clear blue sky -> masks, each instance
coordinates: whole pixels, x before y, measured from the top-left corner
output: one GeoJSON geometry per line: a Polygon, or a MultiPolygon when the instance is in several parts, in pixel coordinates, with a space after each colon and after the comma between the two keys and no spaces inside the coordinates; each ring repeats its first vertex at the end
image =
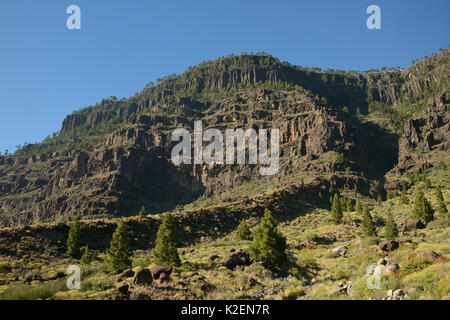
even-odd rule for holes
{"type": "Polygon", "coordinates": [[[188,66],[232,53],[264,51],[295,64],[334,68],[363,70],[385,66],[408,66],[413,59],[434,53],[448,45],[450,26],[450,0],[415,1],[411,0],[348,0],[342,1],[330,0],[292,1],[234,0],[221,1],[211,0],[172,1],[132,0],[0,0],[0,150],[14,151],[17,144],[40,141],[53,132],[58,131],[65,116],[74,110],[93,104],[108,96],[127,97],[142,89],[146,83],[171,73],[182,73],[188,66]],[[382,13],[382,30],[367,30],[366,25],[366,8],[371,4],[380,5],[382,13]],[[68,30],[66,26],[66,8],[72,4],[80,5],[82,15],[82,30],[68,30]]]}

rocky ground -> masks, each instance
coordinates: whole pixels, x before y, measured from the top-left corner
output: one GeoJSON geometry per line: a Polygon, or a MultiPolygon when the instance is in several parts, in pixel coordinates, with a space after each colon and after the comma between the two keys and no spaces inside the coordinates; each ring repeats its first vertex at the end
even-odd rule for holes
{"type": "MultiPolygon", "coordinates": [[[[363,203],[373,207],[371,213],[377,227],[378,237],[366,238],[362,236],[360,214],[354,211],[344,213],[344,223],[336,226],[330,223],[330,211],[324,208],[307,209],[280,222],[279,227],[288,240],[289,262],[281,272],[274,273],[258,262],[252,260],[246,251],[250,241],[236,240],[236,233],[232,232],[224,236],[207,234],[200,240],[178,248],[182,263],[180,267],[156,266],[152,260],[151,242],[134,251],[133,260],[133,269],[120,272],[109,272],[103,250],[92,249],[93,261],[88,265],[81,265],[82,281],[81,290],[68,290],[65,286],[65,271],[68,266],[81,262],[65,255],[62,248],[66,237],[48,244],[45,250],[35,248],[33,242],[39,240],[32,236],[26,237],[26,229],[21,237],[20,245],[10,249],[15,253],[3,257],[0,263],[0,299],[34,299],[38,298],[59,299],[413,299],[448,299],[450,291],[450,225],[448,215],[436,214],[436,219],[426,225],[411,218],[413,195],[417,188],[425,189],[427,197],[436,208],[435,188],[426,188],[424,182],[418,182],[408,190],[409,203],[405,204],[400,197],[394,197],[379,204],[368,197],[362,197],[363,203]],[[387,210],[392,211],[400,231],[398,239],[391,241],[384,240],[384,225],[387,210]],[[373,288],[367,286],[377,267],[381,270],[379,287],[373,288]]],[[[430,177],[435,187],[448,179],[448,173],[437,172],[430,177]]],[[[255,216],[247,219],[252,229],[259,223],[259,218],[255,216]]],[[[137,218],[128,218],[128,225],[147,223],[137,218]]],[[[450,191],[447,187],[442,191],[449,206],[450,191]]],[[[352,189],[342,192],[351,199],[355,196],[352,189]]],[[[51,228],[42,226],[33,226],[28,231],[34,235],[33,228],[51,228]]],[[[15,245],[2,243],[3,250],[15,245]]],[[[13,228],[8,232],[18,232],[19,228],[13,228]]]]}

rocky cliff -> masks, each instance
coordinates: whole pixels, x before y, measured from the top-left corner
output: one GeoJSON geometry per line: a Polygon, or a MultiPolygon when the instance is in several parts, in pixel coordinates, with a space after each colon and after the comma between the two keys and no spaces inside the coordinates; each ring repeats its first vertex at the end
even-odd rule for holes
{"type": "Polygon", "coordinates": [[[0,225],[32,224],[37,222],[66,220],[76,215],[88,217],[111,217],[136,214],[136,210],[144,204],[152,213],[176,209],[182,211],[182,206],[203,199],[238,200],[285,185],[296,184],[307,177],[320,177],[326,187],[332,175],[351,176],[362,181],[362,175],[371,180],[358,187],[368,195],[375,196],[385,191],[380,189],[384,174],[396,166],[397,173],[436,167],[440,158],[426,160],[423,155],[434,150],[449,151],[448,95],[448,49],[403,70],[364,74],[350,73],[322,73],[280,62],[275,58],[265,55],[244,55],[223,58],[188,69],[182,76],[165,78],[156,85],[149,86],[136,96],[121,100],[111,97],[94,106],[77,111],[64,119],[61,132],[37,145],[28,145],[11,156],[0,156],[0,225]],[[201,120],[204,128],[217,128],[223,131],[228,128],[280,129],[280,169],[277,175],[264,177],[259,174],[259,165],[174,165],[169,157],[175,143],[170,140],[173,129],[184,127],[192,132],[194,120],[201,120]],[[404,122],[404,132],[396,132],[372,119],[369,104],[384,104],[395,110],[406,110],[406,117],[396,121],[404,122]],[[256,191],[251,183],[266,186],[256,191]]]}

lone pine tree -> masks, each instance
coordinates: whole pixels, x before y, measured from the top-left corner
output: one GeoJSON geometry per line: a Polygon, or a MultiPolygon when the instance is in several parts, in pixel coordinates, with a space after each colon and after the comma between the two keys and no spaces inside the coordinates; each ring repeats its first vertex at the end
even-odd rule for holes
{"type": "Polygon", "coordinates": [[[434,211],[426,198],[421,190],[419,190],[416,195],[415,199],[414,200],[414,207],[412,212],[412,216],[415,218],[423,220],[426,222],[430,222],[430,221],[434,220],[434,211]]]}
{"type": "Polygon", "coordinates": [[[249,248],[250,255],[255,259],[261,261],[270,268],[279,269],[287,262],[287,258],[286,247],[287,249],[286,239],[277,228],[277,222],[273,217],[271,211],[266,208],[260,224],[253,232],[253,240],[249,248]]]}
{"type": "Polygon", "coordinates": [[[175,227],[174,221],[172,215],[166,214],[163,218],[162,224],[160,226],[158,230],[157,235],[155,247],[153,254],[154,262],[157,264],[167,264],[171,266],[176,266],[180,265],[181,261],[177,251],[178,241],[178,236],[175,227]]]}
{"type": "Polygon", "coordinates": [[[448,212],[448,210],[445,204],[442,192],[441,192],[440,188],[437,188],[436,193],[436,199],[438,203],[438,211],[442,214],[444,214],[448,212]]]}
{"type": "Polygon", "coordinates": [[[331,215],[331,219],[334,224],[340,224],[342,221],[343,215],[343,211],[341,206],[341,202],[338,195],[336,194],[335,194],[333,199],[331,215]]]}
{"type": "Polygon", "coordinates": [[[115,270],[124,270],[131,267],[131,262],[130,258],[132,254],[130,249],[129,238],[127,230],[123,220],[121,220],[112,236],[112,239],[110,243],[110,247],[107,251],[108,261],[110,266],[115,270]]]}
{"type": "Polygon", "coordinates": [[[362,227],[364,235],[364,236],[369,237],[377,236],[376,228],[374,224],[371,216],[369,212],[369,210],[367,206],[365,206],[363,210],[362,221],[362,227]]]}
{"type": "Polygon", "coordinates": [[[75,258],[79,258],[81,254],[80,247],[81,249],[81,237],[80,222],[80,218],[76,217],[69,231],[67,243],[67,254],[75,258]]]}
{"type": "Polygon", "coordinates": [[[145,218],[147,215],[146,211],[144,206],[142,206],[140,211],[139,211],[138,215],[140,219],[145,218]]]}

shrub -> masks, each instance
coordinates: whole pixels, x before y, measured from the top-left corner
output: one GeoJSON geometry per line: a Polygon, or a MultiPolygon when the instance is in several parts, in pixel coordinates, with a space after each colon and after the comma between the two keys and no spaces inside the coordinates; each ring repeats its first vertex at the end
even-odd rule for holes
{"type": "Polygon", "coordinates": [[[245,220],[242,220],[237,229],[237,236],[239,240],[252,240],[252,234],[245,220]]]}
{"type": "Polygon", "coordinates": [[[92,262],[92,258],[90,253],[89,252],[88,246],[85,246],[84,248],[84,252],[82,257],[81,258],[80,263],[83,265],[88,265],[92,262]]]}
{"type": "Polygon", "coordinates": [[[431,259],[420,257],[416,257],[414,258],[408,259],[406,263],[402,266],[402,272],[406,275],[423,270],[433,263],[431,259]]]}
{"type": "Polygon", "coordinates": [[[59,281],[46,283],[34,287],[27,285],[21,285],[13,286],[8,288],[0,294],[0,300],[44,300],[52,297],[58,292],[67,290],[66,282],[64,279],[59,281]]]}
{"type": "Polygon", "coordinates": [[[260,224],[253,232],[253,240],[249,248],[250,253],[253,258],[261,261],[269,267],[277,269],[282,267],[287,262],[287,258],[286,247],[287,249],[286,239],[277,228],[277,222],[272,216],[271,212],[266,208],[260,224]]]}

